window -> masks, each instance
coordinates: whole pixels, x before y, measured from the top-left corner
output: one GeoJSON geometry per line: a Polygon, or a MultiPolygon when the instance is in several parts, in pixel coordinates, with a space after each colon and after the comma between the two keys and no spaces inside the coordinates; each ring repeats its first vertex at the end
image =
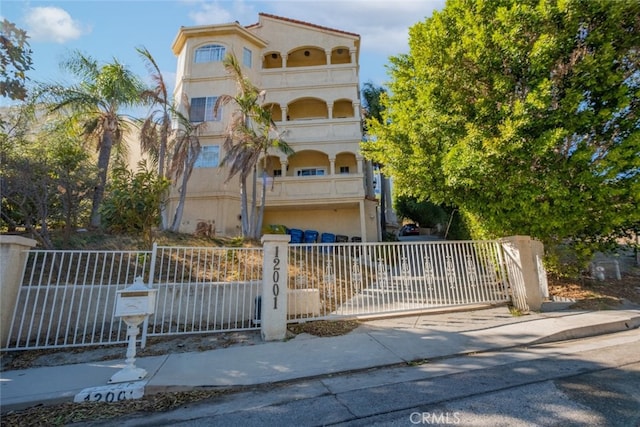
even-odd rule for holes
{"type": "Polygon", "coordinates": [[[198,157],[194,165],[195,168],[211,168],[219,166],[219,145],[212,145],[210,146],[202,146],[198,157]]]}
{"type": "Polygon", "coordinates": [[[325,168],[300,168],[302,169],[297,169],[296,174],[298,176],[320,176],[325,175],[325,168]]]}
{"type": "Polygon", "coordinates": [[[243,63],[246,67],[251,68],[252,66],[252,52],[250,49],[246,48],[244,48],[243,51],[243,63]]]}
{"type": "Polygon", "coordinates": [[[275,169],[273,172],[273,176],[276,177],[281,177],[282,175],[282,170],[280,169],[275,169]]]}
{"type": "Polygon", "coordinates": [[[339,171],[340,174],[349,174],[349,166],[340,166],[339,171]]]}
{"type": "Polygon", "coordinates": [[[216,117],[213,116],[213,111],[218,97],[199,97],[197,98],[192,98],[191,101],[189,118],[191,122],[216,121],[220,121],[222,114],[222,108],[219,108],[216,117]]]}
{"type": "Polygon", "coordinates": [[[208,45],[196,49],[195,54],[194,63],[204,63],[209,62],[222,61],[225,55],[225,47],[218,45],[208,45]]]}

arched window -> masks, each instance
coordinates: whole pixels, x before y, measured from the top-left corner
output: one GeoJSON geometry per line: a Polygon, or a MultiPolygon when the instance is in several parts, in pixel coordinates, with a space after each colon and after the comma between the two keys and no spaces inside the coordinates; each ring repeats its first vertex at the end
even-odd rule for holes
{"type": "Polygon", "coordinates": [[[196,49],[195,54],[194,63],[204,63],[209,62],[222,61],[225,55],[226,50],[224,46],[218,45],[207,45],[196,49]]]}

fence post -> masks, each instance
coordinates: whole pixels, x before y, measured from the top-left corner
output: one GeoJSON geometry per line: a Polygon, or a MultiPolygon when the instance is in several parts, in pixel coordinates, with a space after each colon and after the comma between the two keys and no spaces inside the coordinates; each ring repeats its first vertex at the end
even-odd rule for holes
{"type": "Polygon", "coordinates": [[[5,345],[8,341],[15,308],[29,249],[36,246],[37,241],[19,236],[7,235],[0,235],[0,323],[1,327],[0,336],[0,347],[5,345]]]}
{"type": "Polygon", "coordinates": [[[514,293],[514,305],[519,309],[525,311],[531,310],[536,311],[540,310],[544,299],[548,294],[546,273],[542,261],[544,250],[542,243],[532,239],[528,236],[512,236],[502,239],[502,245],[508,258],[507,263],[508,276],[514,293]]]}
{"type": "Polygon", "coordinates": [[[286,337],[287,320],[288,268],[288,245],[291,235],[265,234],[261,240],[263,247],[263,271],[261,303],[261,338],[266,341],[281,340],[286,337]]]}

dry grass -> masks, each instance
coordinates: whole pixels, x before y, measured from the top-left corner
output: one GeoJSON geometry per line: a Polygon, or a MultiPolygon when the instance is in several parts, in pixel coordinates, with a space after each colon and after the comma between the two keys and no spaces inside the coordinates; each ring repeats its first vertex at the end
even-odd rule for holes
{"type": "Polygon", "coordinates": [[[294,334],[308,333],[309,334],[320,337],[328,337],[344,335],[356,329],[361,323],[357,321],[343,320],[345,321],[318,321],[289,325],[288,330],[294,334]]]}
{"type": "Polygon", "coordinates": [[[567,278],[549,278],[549,294],[552,296],[572,299],[577,302],[569,308],[592,310],[615,309],[626,301],[636,304],[640,304],[640,270],[636,269],[622,277],[622,280],[613,280],[597,281],[590,278],[575,279],[567,278]]]}
{"type": "Polygon", "coordinates": [[[100,403],[94,402],[72,403],[64,403],[49,407],[37,406],[21,411],[2,414],[1,426],[15,426],[34,427],[39,426],[61,426],[86,421],[102,421],[135,414],[169,411],[183,405],[214,398],[228,392],[224,390],[216,389],[208,390],[204,389],[194,391],[165,393],[146,395],[140,399],[123,401],[115,403],[100,403]]]}

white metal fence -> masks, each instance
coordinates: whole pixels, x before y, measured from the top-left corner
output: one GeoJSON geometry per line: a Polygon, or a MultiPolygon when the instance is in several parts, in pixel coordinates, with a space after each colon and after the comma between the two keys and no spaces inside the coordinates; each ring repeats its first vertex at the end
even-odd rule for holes
{"type": "Polygon", "coordinates": [[[149,318],[148,335],[179,334],[253,329],[257,327],[254,321],[258,296],[262,279],[262,248],[184,247],[155,247],[153,287],[158,289],[156,312],[149,318]]]}
{"type": "MultiPolygon", "coordinates": [[[[186,247],[159,247],[154,245],[153,251],[30,251],[26,265],[8,340],[2,347],[8,350],[65,347],[126,343],[126,326],[115,315],[116,292],[130,285],[140,276],[157,291],[155,312],[142,327],[142,342],[148,336],[258,329],[259,324],[263,253],[262,248],[186,247]]],[[[473,304],[492,304],[509,302],[510,296],[502,246],[498,241],[289,244],[288,288],[288,317],[290,322],[367,316],[473,304]]]]}
{"type": "Polygon", "coordinates": [[[368,316],[441,307],[477,304],[492,304],[508,302],[509,295],[501,245],[495,241],[470,241],[450,242],[353,243],[320,244],[316,245],[290,244],[289,297],[289,319],[325,319],[346,316],[368,316]]]}
{"type": "Polygon", "coordinates": [[[148,275],[151,251],[56,251],[30,250],[23,274],[23,282],[18,295],[8,341],[5,348],[12,349],[81,346],[126,342],[126,326],[114,316],[116,292],[132,284],[135,277],[148,275]]]}

